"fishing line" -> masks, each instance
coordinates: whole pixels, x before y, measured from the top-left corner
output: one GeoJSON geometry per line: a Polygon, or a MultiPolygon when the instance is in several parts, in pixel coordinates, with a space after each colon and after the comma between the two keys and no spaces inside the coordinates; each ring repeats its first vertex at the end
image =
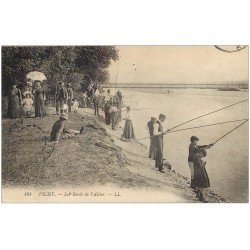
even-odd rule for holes
{"type": "Polygon", "coordinates": [[[228,135],[238,128],[240,127],[248,121],[247,119],[246,121],[245,121],[239,125],[235,127],[235,128],[231,130],[221,137],[214,142],[213,145],[228,135]]]}
{"type": "Polygon", "coordinates": [[[210,112],[200,116],[194,118],[185,122],[179,124],[175,126],[168,130],[173,130],[173,129],[181,126],[197,119],[207,116],[220,111],[236,105],[244,102],[248,101],[248,99],[244,100],[243,100],[239,102],[232,104],[217,110],[210,112]]]}
{"type": "MultiPolygon", "coordinates": [[[[143,110],[152,109],[161,109],[159,108],[131,108],[130,106],[130,110],[133,111],[143,110]]],[[[121,110],[121,112],[125,112],[128,110],[121,110]]]]}
{"type": "Polygon", "coordinates": [[[180,132],[182,131],[194,129],[198,128],[202,128],[212,126],[220,125],[230,123],[242,121],[248,121],[248,119],[240,119],[238,120],[228,121],[224,122],[211,124],[199,126],[187,128],[182,129],[178,130],[177,130],[166,132],[166,134],[171,133],[180,132]]]}
{"type": "MultiPolygon", "coordinates": [[[[247,120],[248,122],[248,119],[241,119],[237,120],[229,121],[217,123],[204,125],[192,127],[182,129],[171,131],[164,132],[163,134],[167,134],[172,133],[179,132],[187,130],[191,130],[194,129],[207,127],[219,125],[231,123],[235,122],[244,121],[244,124],[247,120]]],[[[141,140],[146,139],[151,137],[146,137],[144,138],[139,139],[137,140],[141,140]]]]}

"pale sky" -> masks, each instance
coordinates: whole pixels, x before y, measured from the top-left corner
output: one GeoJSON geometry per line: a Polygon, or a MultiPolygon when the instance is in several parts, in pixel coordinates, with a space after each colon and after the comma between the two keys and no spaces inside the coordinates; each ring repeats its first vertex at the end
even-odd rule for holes
{"type": "Polygon", "coordinates": [[[117,68],[118,72],[117,82],[124,83],[161,83],[209,83],[231,81],[235,81],[248,80],[248,47],[245,49],[238,52],[230,53],[226,53],[219,50],[212,46],[117,46],[119,52],[120,58],[119,62],[113,62],[109,69],[110,73],[110,83],[116,83],[117,68]]]}

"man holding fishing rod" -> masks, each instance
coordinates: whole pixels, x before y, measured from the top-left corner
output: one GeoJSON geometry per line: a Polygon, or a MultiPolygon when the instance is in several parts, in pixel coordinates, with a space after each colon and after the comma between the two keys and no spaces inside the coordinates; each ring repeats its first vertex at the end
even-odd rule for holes
{"type": "Polygon", "coordinates": [[[160,114],[159,117],[159,118],[153,125],[153,129],[152,134],[153,132],[153,137],[155,138],[154,143],[155,141],[155,167],[159,169],[160,172],[164,173],[163,164],[163,135],[165,134],[162,123],[165,121],[166,117],[164,114],[160,114]]]}

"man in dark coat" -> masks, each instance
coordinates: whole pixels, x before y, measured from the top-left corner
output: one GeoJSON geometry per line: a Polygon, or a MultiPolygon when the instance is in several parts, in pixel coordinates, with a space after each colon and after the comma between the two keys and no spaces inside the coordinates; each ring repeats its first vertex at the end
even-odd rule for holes
{"type": "Polygon", "coordinates": [[[110,115],[109,111],[111,104],[110,106],[110,101],[107,101],[105,104],[104,108],[105,120],[106,125],[109,125],[110,123],[111,118],[110,115]]]}
{"type": "Polygon", "coordinates": [[[57,87],[56,96],[56,101],[57,105],[56,110],[58,115],[59,114],[59,109],[61,114],[62,112],[63,114],[64,108],[64,104],[67,104],[68,98],[68,94],[67,90],[64,86],[64,83],[62,82],[60,82],[58,89],[57,87]]]}
{"type": "Polygon", "coordinates": [[[87,98],[87,106],[88,108],[92,108],[93,106],[93,101],[94,93],[94,89],[90,86],[89,86],[86,92],[87,98]]]}
{"type": "Polygon", "coordinates": [[[159,117],[159,119],[154,123],[153,128],[153,135],[155,138],[155,144],[156,148],[155,157],[155,168],[156,166],[159,170],[159,171],[164,173],[163,166],[163,138],[164,132],[162,124],[165,121],[166,117],[164,114],[160,114],[159,117]]]}
{"type": "Polygon", "coordinates": [[[67,86],[68,102],[67,100],[68,106],[68,111],[71,112],[71,108],[73,99],[73,94],[74,96],[73,90],[70,83],[68,83],[67,86]]]}
{"type": "Polygon", "coordinates": [[[111,100],[110,105],[109,111],[110,115],[110,118],[112,130],[116,130],[116,126],[117,122],[116,119],[117,121],[117,108],[113,102],[111,100]]]}
{"type": "Polygon", "coordinates": [[[155,159],[155,149],[156,151],[155,142],[155,137],[153,135],[153,126],[156,121],[157,121],[157,117],[153,116],[152,116],[150,121],[147,123],[148,131],[149,129],[150,141],[149,156],[149,158],[151,158],[155,159]]]}
{"type": "MultiPolygon", "coordinates": [[[[121,92],[119,89],[117,92],[117,97],[119,98],[119,102],[120,108],[123,106],[123,102],[122,101],[123,97],[121,92]]],[[[119,107],[118,106],[118,108],[119,108],[119,107]]]]}
{"type": "Polygon", "coordinates": [[[60,138],[63,131],[64,131],[66,122],[68,119],[68,115],[66,113],[62,113],[59,119],[60,120],[57,120],[54,124],[52,128],[51,135],[51,141],[58,142],[60,138]]]}

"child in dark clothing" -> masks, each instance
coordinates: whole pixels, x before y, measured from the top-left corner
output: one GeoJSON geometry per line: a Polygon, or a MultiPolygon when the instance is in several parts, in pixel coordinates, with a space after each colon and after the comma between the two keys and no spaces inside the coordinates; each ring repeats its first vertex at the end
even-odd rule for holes
{"type": "Polygon", "coordinates": [[[194,165],[193,160],[194,162],[194,156],[198,153],[199,149],[203,148],[205,149],[209,149],[209,148],[214,145],[212,144],[200,146],[197,145],[199,138],[195,136],[193,136],[190,138],[191,144],[190,142],[189,149],[188,164],[190,168],[191,174],[191,181],[190,188],[195,189],[194,180],[194,165]]]}
{"type": "Polygon", "coordinates": [[[199,198],[199,201],[206,202],[207,202],[204,197],[203,194],[205,189],[210,187],[210,183],[209,178],[205,167],[207,163],[202,160],[207,154],[205,149],[204,148],[200,148],[202,149],[199,149],[197,155],[196,153],[193,160],[194,166],[194,179],[193,181],[196,188],[196,197],[199,198]]]}

